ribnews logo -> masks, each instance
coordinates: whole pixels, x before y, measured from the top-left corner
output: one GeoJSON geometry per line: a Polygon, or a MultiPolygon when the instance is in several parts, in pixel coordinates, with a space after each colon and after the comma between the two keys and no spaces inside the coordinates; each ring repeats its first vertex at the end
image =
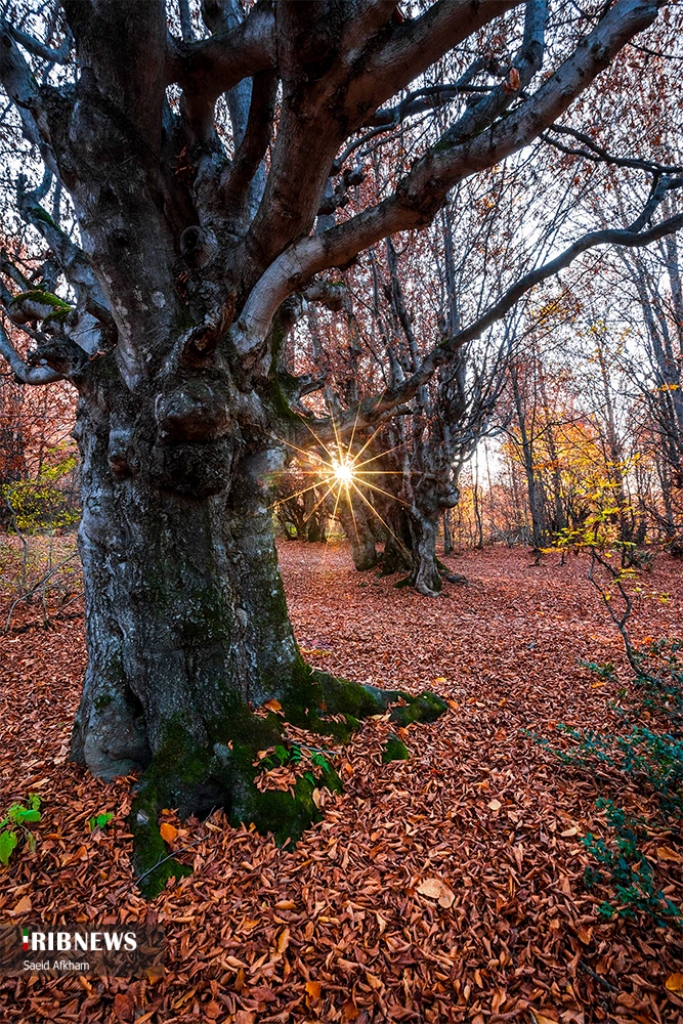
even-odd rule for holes
{"type": "Polygon", "coordinates": [[[33,927],[6,926],[0,929],[0,976],[84,974],[107,975],[121,977],[143,977],[151,972],[163,974],[165,955],[165,938],[163,930],[152,917],[149,921],[114,926],[108,925],[59,924],[50,926],[43,924],[33,927]]]}

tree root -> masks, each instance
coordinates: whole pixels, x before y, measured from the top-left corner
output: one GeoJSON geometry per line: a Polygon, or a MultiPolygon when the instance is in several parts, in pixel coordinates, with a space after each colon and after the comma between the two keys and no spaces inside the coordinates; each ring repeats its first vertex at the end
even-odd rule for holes
{"type": "MultiPolygon", "coordinates": [[[[400,727],[416,722],[432,722],[447,709],[445,702],[430,692],[414,697],[401,691],[386,691],[342,679],[312,669],[301,660],[289,685],[284,688],[276,705],[278,713],[270,709],[265,717],[236,700],[223,721],[210,728],[205,742],[198,741],[177,716],[166,723],[162,743],[139,781],[129,818],[134,843],[133,862],[141,893],[151,899],[163,890],[168,880],[190,874],[192,870],[170,856],[159,828],[159,814],[163,807],[177,807],[182,818],[192,813],[204,816],[219,807],[226,808],[231,824],[252,823],[260,834],[272,833],[277,844],[294,843],[311,824],[322,819],[318,794],[322,788],[340,793],[343,783],[321,751],[313,758],[315,769],[300,773],[288,790],[260,789],[256,780],[269,769],[294,765],[298,748],[287,741],[286,723],[346,743],[359,727],[361,719],[390,710],[390,721],[400,727]]],[[[407,750],[398,738],[390,759],[409,756],[407,750]]]]}

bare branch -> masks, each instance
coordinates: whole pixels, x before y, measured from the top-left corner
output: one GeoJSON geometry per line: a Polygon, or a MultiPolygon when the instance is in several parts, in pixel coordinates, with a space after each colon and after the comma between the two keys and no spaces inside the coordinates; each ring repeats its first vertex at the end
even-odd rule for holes
{"type": "Polygon", "coordinates": [[[7,361],[17,380],[22,383],[33,385],[42,385],[64,379],[63,375],[45,366],[31,366],[26,362],[22,358],[12,344],[4,328],[0,324],[0,353],[7,361]]]}
{"type": "Polygon", "coordinates": [[[244,136],[233,161],[225,173],[220,188],[221,203],[224,209],[237,211],[238,215],[244,211],[249,188],[265,154],[271,137],[275,108],[275,102],[277,90],[277,76],[272,70],[256,73],[253,80],[248,120],[244,136]]]}
{"type": "Polygon", "coordinates": [[[265,271],[247,300],[236,333],[237,351],[244,355],[257,351],[263,344],[273,315],[281,302],[314,274],[333,266],[343,266],[355,257],[357,253],[390,234],[425,226],[430,223],[452,187],[465,177],[489,167],[522,148],[535,138],[567,108],[609,64],[630,38],[648,26],[657,17],[657,2],[643,3],[639,0],[617,0],[594,29],[541,87],[513,113],[499,120],[490,128],[472,138],[463,139],[461,120],[457,138],[452,141],[446,136],[423,156],[401,181],[390,199],[319,235],[304,238],[290,246],[265,271]]]}
{"type": "Polygon", "coordinates": [[[246,19],[235,28],[212,35],[209,39],[189,43],[171,39],[167,55],[167,83],[177,82],[184,91],[184,115],[195,136],[204,139],[213,127],[213,109],[216,100],[221,93],[227,92],[245,78],[275,67],[275,23],[272,8],[257,4],[246,19]]]}
{"type": "Polygon", "coordinates": [[[10,25],[9,30],[16,42],[33,55],[49,62],[63,64],[68,61],[73,43],[71,35],[68,31],[59,48],[54,48],[42,42],[15,26],[10,25]]]}
{"type": "Polygon", "coordinates": [[[46,165],[52,172],[57,173],[57,168],[47,135],[47,124],[43,107],[40,100],[38,84],[16,42],[11,27],[7,21],[0,17],[0,82],[10,100],[17,110],[21,119],[23,133],[28,142],[40,148],[41,154],[46,165]]]}
{"type": "Polygon", "coordinates": [[[433,375],[438,368],[450,361],[460,349],[503,318],[522,296],[538,284],[566,268],[580,255],[590,249],[604,245],[642,247],[683,228],[683,214],[678,214],[659,223],[646,231],[636,230],[632,227],[624,229],[607,229],[588,233],[575,242],[556,258],[526,274],[480,317],[469,326],[444,341],[429,352],[415,372],[395,389],[387,389],[383,394],[363,401],[358,409],[346,414],[343,424],[336,424],[338,430],[352,429],[354,422],[359,426],[372,425],[389,415],[394,408],[410,400],[433,375]]]}
{"type": "Polygon", "coordinates": [[[105,95],[143,140],[150,161],[157,161],[161,143],[163,105],[165,101],[165,70],[167,34],[164,0],[147,0],[143,4],[133,0],[118,0],[114,3],[85,3],[80,0],[62,0],[69,25],[74,35],[80,62],[94,74],[99,94],[105,95]]]}
{"type": "Polygon", "coordinates": [[[345,106],[347,114],[357,124],[363,123],[379,106],[406,86],[447,52],[496,18],[519,5],[520,0],[490,0],[486,3],[473,4],[466,0],[436,0],[420,18],[395,27],[386,43],[367,61],[349,89],[345,106]]]}
{"type": "Polygon", "coordinates": [[[595,162],[643,170],[653,174],[678,174],[683,173],[683,165],[666,165],[653,161],[629,157],[621,157],[614,155],[598,144],[586,134],[568,126],[552,124],[548,131],[541,136],[543,140],[565,153],[591,160],[595,162]],[[550,132],[570,136],[581,142],[587,149],[581,149],[565,145],[552,138],[550,132]]]}

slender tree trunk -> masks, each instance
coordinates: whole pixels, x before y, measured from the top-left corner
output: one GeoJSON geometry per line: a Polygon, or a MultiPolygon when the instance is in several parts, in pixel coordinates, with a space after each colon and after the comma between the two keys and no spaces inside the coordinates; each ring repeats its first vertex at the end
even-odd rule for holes
{"type": "Polygon", "coordinates": [[[545,525],[545,499],[543,483],[536,471],[534,459],[534,443],[527,426],[523,397],[520,388],[516,370],[511,367],[511,378],[513,394],[520,433],[520,441],[522,453],[522,459],[527,479],[528,501],[532,527],[532,546],[537,552],[544,546],[546,530],[545,525]]]}
{"type": "Polygon", "coordinates": [[[443,514],[443,527],[444,541],[443,545],[444,555],[447,556],[451,555],[454,549],[451,525],[451,514],[450,510],[445,510],[443,514]]]}

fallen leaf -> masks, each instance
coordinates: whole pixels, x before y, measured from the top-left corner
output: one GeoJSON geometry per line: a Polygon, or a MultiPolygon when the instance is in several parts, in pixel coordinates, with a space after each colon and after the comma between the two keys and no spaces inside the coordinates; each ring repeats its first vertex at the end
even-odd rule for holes
{"type": "Polygon", "coordinates": [[[160,827],[160,833],[163,840],[170,844],[177,838],[177,830],[171,823],[163,822],[160,827]]]}
{"type": "Polygon", "coordinates": [[[320,983],[316,981],[308,981],[305,985],[305,991],[312,1002],[316,1002],[320,1000],[322,991],[322,988],[320,983]]]}
{"type": "Polygon", "coordinates": [[[356,1021],[361,1013],[351,998],[343,1004],[342,1011],[345,1019],[349,1021],[356,1021]]]}
{"type": "Polygon", "coordinates": [[[675,993],[683,991],[683,974],[679,973],[673,973],[666,979],[665,986],[667,990],[675,993]]]}
{"type": "Polygon", "coordinates": [[[440,879],[435,877],[430,877],[422,882],[417,888],[417,892],[421,895],[437,900],[440,906],[446,908],[450,908],[453,904],[455,900],[455,895],[451,889],[440,879]]]}
{"type": "Polygon", "coordinates": [[[133,1020],[135,1007],[132,997],[127,993],[118,992],[114,999],[114,1015],[116,1019],[123,1021],[128,1022],[133,1020]]]}
{"type": "Polygon", "coordinates": [[[501,802],[497,799],[494,798],[489,802],[488,806],[491,810],[496,811],[500,810],[502,806],[501,802]]]}
{"type": "Polygon", "coordinates": [[[662,847],[657,847],[656,853],[659,860],[668,861],[679,863],[683,862],[683,856],[668,846],[664,846],[662,847]]]}

